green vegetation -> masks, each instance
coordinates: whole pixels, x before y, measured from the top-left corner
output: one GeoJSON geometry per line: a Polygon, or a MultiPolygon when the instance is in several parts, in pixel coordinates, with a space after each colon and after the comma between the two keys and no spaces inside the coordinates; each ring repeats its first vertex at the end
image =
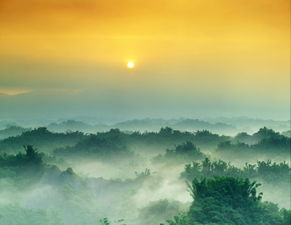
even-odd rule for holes
{"type": "Polygon", "coordinates": [[[181,145],[175,146],[177,147],[173,150],[167,149],[165,156],[168,157],[183,155],[184,155],[190,158],[199,158],[203,157],[203,153],[191,142],[187,142],[181,145]]]}
{"type": "Polygon", "coordinates": [[[181,203],[177,201],[170,201],[166,199],[162,199],[154,202],[152,202],[147,206],[141,209],[139,213],[139,218],[141,225],[156,224],[156,221],[164,221],[166,217],[167,218],[171,218],[176,215],[182,212],[186,212],[187,211],[189,206],[181,203]]]}
{"type": "MultiPolygon", "coordinates": [[[[156,225],[161,224],[182,225],[290,225],[290,168],[287,148],[290,147],[290,138],[267,128],[263,128],[253,134],[241,133],[233,137],[214,134],[205,130],[193,132],[181,131],[166,127],[156,132],[124,132],[118,129],[92,134],[86,134],[79,132],[54,133],[44,128],[39,128],[25,131],[21,134],[0,141],[0,225],[141,225],[156,225]],[[193,200],[187,191],[187,183],[191,183],[190,188],[193,200]],[[261,190],[268,202],[262,202],[261,190]],[[230,156],[235,160],[228,162],[230,156]],[[256,182],[263,183],[260,187],[256,182]]],[[[78,124],[69,122],[70,126],[78,126],[78,124]]]]}
{"type": "Polygon", "coordinates": [[[268,182],[280,184],[284,183],[289,185],[289,179],[291,171],[289,165],[285,162],[279,163],[268,161],[258,161],[257,164],[247,164],[241,169],[234,166],[221,160],[215,161],[212,162],[209,158],[205,158],[202,162],[192,162],[192,164],[187,164],[183,173],[182,172],[182,177],[184,177],[191,181],[197,178],[204,178],[202,177],[210,178],[220,176],[229,176],[234,177],[247,178],[255,180],[260,180],[268,182]]]}
{"type": "Polygon", "coordinates": [[[42,158],[42,154],[36,152],[31,145],[29,145],[24,147],[26,153],[19,153],[16,155],[10,155],[4,154],[0,156],[0,179],[6,178],[16,182],[16,181],[20,184],[24,184],[26,185],[36,181],[41,177],[45,170],[45,166],[42,158]]]}
{"type": "Polygon", "coordinates": [[[171,225],[241,225],[286,225],[290,224],[290,219],[291,211],[279,210],[277,206],[271,203],[261,201],[262,193],[257,194],[257,190],[256,189],[259,185],[254,182],[250,182],[248,179],[244,179],[229,177],[217,177],[209,179],[193,180],[192,185],[192,192],[194,200],[187,215],[177,217],[167,223],[171,225]]]}
{"type": "Polygon", "coordinates": [[[20,135],[24,132],[31,130],[29,129],[24,128],[17,126],[9,126],[4,129],[0,130],[0,139],[4,139],[12,136],[16,136],[20,135]]]}
{"type": "Polygon", "coordinates": [[[234,139],[235,144],[231,141],[221,142],[217,147],[217,151],[227,153],[237,154],[241,155],[256,154],[275,154],[273,155],[281,154],[290,155],[291,140],[290,138],[265,127],[260,129],[256,134],[250,135],[243,133],[238,134],[234,139]]]}
{"type": "Polygon", "coordinates": [[[166,161],[169,163],[175,163],[188,162],[192,160],[199,160],[205,157],[205,155],[201,152],[199,148],[194,145],[193,143],[188,141],[180,145],[178,145],[173,149],[167,149],[165,154],[163,155],[159,155],[156,157],[154,159],[155,162],[161,162],[166,161]]]}
{"type": "MultiPolygon", "coordinates": [[[[97,156],[103,159],[114,156],[118,156],[120,157],[125,156],[129,156],[132,154],[131,153],[126,147],[123,140],[117,135],[108,136],[106,137],[102,137],[101,135],[95,136],[97,135],[91,135],[87,138],[81,141],[75,145],[71,147],[62,148],[56,149],[55,154],[64,156],[68,155],[73,156],[81,156],[88,157],[97,156]]],[[[114,130],[112,130],[108,133],[110,134],[114,132],[114,130]]]]}
{"type": "Polygon", "coordinates": [[[51,152],[58,147],[71,146],[79,142],[85,137],[83,133],[79,132],[57,133],[53,133],[49,131],[44,127],[39,128],[29,131],[25,132],[18,136],[8,138],[0,141],[0,152],[17,153],[22,146],[27,145],[32,145],[41,150],[45,152],[51,152]]]}

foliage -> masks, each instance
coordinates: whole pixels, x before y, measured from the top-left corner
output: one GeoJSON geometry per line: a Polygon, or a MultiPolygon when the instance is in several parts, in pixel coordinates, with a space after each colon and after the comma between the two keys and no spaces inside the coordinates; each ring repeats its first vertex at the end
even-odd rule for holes
{"type": "MultiPolygon", "coordinates": [[[[186,206],[184,205],[180,202],[172,200],[165,199],[161,199],[161,200],[150,202],[149,205],[143,208],[139,211],[139,220],[141,221],[141,225],[155,224],[156,220],[157,221],[163,222],[172,217],[183,211],[186,211],[186,206]]],[[[188,204],[187,207],[188,209],[188,204]]]]}
{"type": "Polygon", "coordinates": [[[55,133],[49,131],[44,127],[39,127],[41,128],[34,129],[30,131],[25,132],[18,136],[10,137],[0,141],[0,149],[2,152],[13,153],[17,153],[22,146],[27,145],[31,145],[35,146],[45,152],[52,152],[56,148],[68,146],[71,146],[77,143],[87,136],[80,132],[55,133]]]}
{"type": "Polygon", "coordinates": [[[258,161],[257,164],[247,164],[241,169],[235,167],[230,164],[225,162],[221,160],[216,161],[212,161],[208,158],[206,158],[201,162],[192,162],[192,164],[186,164],[184,172],[180,175],[185,178],[191,181],[196,178],[204,178],[202,177],[211,178],[217,176],[228,176],[246,178],[257,180],[262,180],[268,182],[285,183],[289,181],[290,173],[291,171],[289,165],[285,162],[278,163],[270,161],[258,161]]]}
{"type": "Polygon", "coordinates": [[[201,153],[200,149],[196,147],[193,143],[188,141],[188,142],[185,143],[180,145],[177,145],[175,149],[173,150],[168,149],[165,156],[168,157],[169,157],[177,155],[183,155],[187,156],[191,158],[199,158],[203,157],[203,153],[201,153]]]}
{"type": "Polygon", "coordinates": [[[236,178],[226,177],[218,177],[211,179],[193,180],[192,187],[192,193],[195,201],[193,202],[189,212],[190,221],[200,223],[235,224],[254,224],[258,225],[259,220],[257,218],[256,212],[258,211],[256,207],[257,202],[261,199],[261,194],[257,196],[256,189],[258,186],[255,182],[251,182],[247,179],[244,180],[236,178]]]}
{"type": "MultiPolygon", "coordinates": [[[[290,211],[281,208],[270,202],[261,202],[261,194],[257,194],[257,185],[253,180],[261,181],[274,184],[284,188],[289,185],[290,169],[286,162],[278,163],[270,161],[259,161],[255,164],[247,164],[242,168],[238,168],[222,160],[212,161],[207,158],[200,162],[196,161],[186,165],[182,176],[192,183],[191,189],[194,200],[189,211],[181,207],[180,203],[169,200],[163,200],[155,201],[149,204],[139,194],[150,191],[177,190],[171,176],[171,169],[177,171],[176,167],[170,168],[166,166],[153,167],[170,176],[164,178],[159,175],[157,171],[151,172],[153,168],[144,170],[148,166],[147,162],[135,160],[140,167],[130,167],[133,171],[138,170],[135,178],[115,178],[110,180],[102,178],[91,178],[76,175],[72,168],[63,171],[48,163],[47,157],[51,157],[51,161],[57,162],[60,158],[68,162],[58,164],[62,168],[73,167],[70,156],[75,156],[78,161],[86,156],[95,159],[104,159],[108,157],[115,157],[118,161],[124,157],[132,156],[133,150],[139,151],[143,146],[156,152],[156,148],[168,149],[162,157],[173,164],[185,160],[199,160],[205,157],[200,149],[216,146],[226,152],[267,153],[285,152],[290,139],[266,128],[261,129],[253,135],[242,133],[233,138],[213,134],[208,131],[183,132],[166,127],[157,132],[123,132],[118,129],[111,129],[111,131],[88,135],[78,132],[60,134],[51,132],[44,128],[40,128],[25,132],[21,135],[0,141],[0,148],[3,153],[0,156],[0,175],[1,199],[5,206],[0,206],[0,225],[15,224],[55,225],[68,224],[76,225],[80,224],[89,225],[97,224],[110,225],[125,225],[123,220],[111,221],[106,218],[99,221],[99,215],[110,216],[110,212],[128,219],[132,209],[135,216],[131,222],[138,219],[140,225],[146,225],[166,221],[165,217],[174,219],[165,222],[170,225],[285,225],[290,224],[290,211]],[[9,198],[12,194],[16,194],[14,201],[25,205],[30,200],[27,209],[12,205],[9,198]],[[63,217],[59,218],[48,210],[47,205],[55,209],[63,217]],[[137,199],[143,204],[141,209],[134,209],[137,199]],[[12,154],[17,149],[24,144],[24,152],[12,154]],[[31,145],[27,145],[30,141],[45,153],[40,153],[31,145]],[[35,209],[39,205],[43,209],[35,209]],[[5,198],[7,192],[9,197],[5,198]],[[184,211],[188,213],[179,214],[184,211]]],[[[106,161],[108,168],[116,166],[106,161]]]]}
{"type": "Polygon", "coordinates": [[[22,133],[31,130],[29,129],[17,126],[9,126],[4,129],[0,130],[0,139],[8,138],[8,137],[21,135],[22,133]]]}
{"type": "Polygon", "coordinates": [[[187,215],[176,216],[173,220],[168,221],[168,225],[285,225],[290,224],[290,219],[291,211],[285,210],[286,209],[279,210],[276,204],[268,202],[261,202],[262,197],[262,193],[257,194],[257,187],[260,185],[255,182],[250,182],[250,179],[245,179],[230,177],[216,177],[209,179],[194,179],[191,186],[191,190],[194,200],[187,215]]]}
{"type": "MultiPolygon", "coordinates": [[[[184,214],[177,216],[173,216],[175,217],[171,220],[169,220],[167,221],[168,225],[189,225],[189,217],[186,215],[182,215],[184,214]]],[[[165,224],[161,224],[159,225],[163,225],[165,224]]]]}
{"type": "Polygon", "coordinates": [[[123,219],[120,219],[114,222],[116,223],[113,224],[108,218],[104,218],[100,220],[101,225],[125,225],[127,224],[125,224],[123,219]]]}
{"type": "Polygon", "coordinates": [[[265,127],[262,128],[256,133],[252,135],[248,135],[247,133],[241,133],[237,135],[234,139],[234,143],[230,140],[223,142],[219,143],[217,147],[217,151],[222,152],[236,154],[246,154],[244,155],[257,153],[264,154],[268,153],[269,154],[290,154],[290,148],[291,138],[283,135],[265,127]]]}
{"type": "Polygon", "coordinates": [[[19,153],[16,155],[10,155],[4,154],[0,156],[0,179],[2,178],[6,178],[18,180],[20,182],[27,183],[31,182],[36,179],[39,179],[43,173],[45,168],[43,161],[42,157],[43,158],[42,154],[39,153],[30,145],[26,146],[24,146],[25,152],[26,153],[19,153]]]}
{"type": "Polygon", "coordinates": [[[79,155],[86,156],[84,155],[90,156],[95,155],[99,157],[104,158],[110,157],[118,155],[119,157],[123,155],[128,156],[132,154],[128,149],[126,146],[126,144],[123,139],[119,134],[120,134],[118,130],[111,130],[106,136],[104,132],[102,135],[91,135],[87,138],[81,141],[75,145],[71,147],[61,148],[56,150],[55,153],[58,155],[66,156],[69,155],[81,156],[79,155]]]}
{"type": "Polygon", "coordinates": [[[191,142],[188,141],[184,143],[176,146],[174,149],[167,149],[165,154],[163,155],[159,155],[153,159],[155,163],[156,162],[162,162],[164,161],[170,163],[179,163],[184,162],[182,163],[188,162],[192,160],[199,160],[205,157],[205,155],[201,152],[199,148],[195,146],[192,142],[191,142]]]}

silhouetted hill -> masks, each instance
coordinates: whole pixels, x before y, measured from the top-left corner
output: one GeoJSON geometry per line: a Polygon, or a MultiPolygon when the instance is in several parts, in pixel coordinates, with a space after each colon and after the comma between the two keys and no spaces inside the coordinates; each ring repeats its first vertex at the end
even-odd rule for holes
{"type": "Polygon", "coordinates": [[[139,119],[134,120],[130,120],[117,123],[113,125],[112,126],[112,127],[121,129],[126,130],[146,130],[150,131],[154,130],[158,130],[162,127],[169,126],[173,124],[173,121],[166,120],[162,119],[152,119],[146,118],[148,119],[143,119],[137,120],[139,119]]]}
{"type": "Polygon", "coordinates": [[[214,123],[219,122],[230,124],[240,129],[240,131],[251,132],[255,132],[253,131],[257,130],[262,127],[266,127],[279,131],[284,131],[290,129],[290,120],[281,120],[283,121],[268,119],[261,119],[245,117],[232,117],[234,118],[228,117],[218,117],[220,118],[211,119],[207,119],[207,121],[212,122],[214,123]]]}
{"type": "Polygon", "coordinates": [[[88,130],[92,129],[92,126],[83,122],[79,121],[72,120],[68,120],[58,123],[52,123],[47,126],[48,130],[59,132],[68,131],[81,131],[88,130]]]}
{"type": "Polygon", "coordinates": [[[20,135],[24,132],[29,131],[30,129],[17,126],[10,126],[2,130],[0,130],[0,139],[4,139],[10,137],[20,135]]]}
{"type": "Polygon", "coordinates": [[[84,138],[84,134],[80,132],[55,133],[49,131],[44,126],[40,128],[34,129],[30,131],[27,131],[18,136],[10,137],[0,141],[0,151],[5,152],[17,152],[25,145],[33,145],[34,147],[43,151],[51,151],[55,149],[55,148],[69,146],[73,145],[77,143],[84,138]]]}
{"type": "Polygon", "coordinates": [[[241,133],[237,135],[234,139],[234,144],[230,141],[223,142],[218,145],[218,151],[223,152],[227,152],[233,154],[242,154],[246,155],[251,154],[262,154],[260,155],[267,154],[279,155],[281,154],[290,155],[290,149],[291,139],[271,129],[264,127],[257,132],[252,135],[248,135],[247,133],[241,133]]]}
{"type": "Polygon", "coordinates": [[[122,122],[112,125],[112,127],[121,129],[126,130],[146,130],[150,131],[155,130],[153,131],[158,130],[162,127],[171,127],[175,129],[184,130],[194,131],[199,130],[208,130],[214,132],[233,132],[235,131],[235,127],[231,125],[224,123],[209,123],[209,122],[197,119],[183,119],[175,120],[153,119],[142,119],[140,120],[130,120],[122,122]]]}
{"type": "Polygon", "coordinates": [[[291,130],[287,130],[289,131],[283,131],[281,134],[287,137],[291,138],[291,130]]]}

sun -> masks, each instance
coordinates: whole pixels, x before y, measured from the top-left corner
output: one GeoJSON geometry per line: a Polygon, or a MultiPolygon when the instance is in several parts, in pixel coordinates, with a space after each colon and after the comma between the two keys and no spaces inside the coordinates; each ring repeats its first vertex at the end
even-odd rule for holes
{"type": "Polygon", "coordinates": [[[127,61],[127,66],[129,69],[133,69],[135,67],[135,63],[131,61],[129,61],[128,63],[127,61]]]}

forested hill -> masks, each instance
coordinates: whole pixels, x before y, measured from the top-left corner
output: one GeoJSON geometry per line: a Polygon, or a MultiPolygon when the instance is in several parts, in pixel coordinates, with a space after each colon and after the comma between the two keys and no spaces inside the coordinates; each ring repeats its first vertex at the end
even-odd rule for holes
{"type": "MultiPolygon", "coordinates": [[[[136,199],[150,187],[150,194],[160,189],[160,182],[165,180],[159,175],[153,173],[148,169],[142,172],[136,172],[134,178],[128,179],[109,179],[89,177],[75,173],[72,168],[60,169],[54,164],[48,163],[44,153],[38,152],[30,145],[24,147],[24,150],[15,155],[5,154],[0,155],[0,195],[3,199],[0,203],[0,224],[7,225],[77,225],[81,224],[92,225],[134,225],[138,224],[145,225],[226,225],[290,225],[291,210],[281,209],[275,203],[263,201],[263,193],[258,191],[261,185],[255,182],[256,179],[264,180],[268,183],[272,183],[288,189],[290,170],[289,164],[284,163],[260,162],[256,165],[247,165],[242,170],[222,161],[211,161],[207,158],[200,162],[196,162],[185,166],[185,170],[181,175],[191,183],[190,190],[193,199],[190,204],[170,199],[177,194],[173,189],[167,199],[151,202],[138,209],[136,199]]],[[[203,156],[193,144],[187,143],[172,149],[169,157],[177,157],[181,154],[198,154],[200,158],[203,156]]],[[[171,190],[177,184],[171,183],[167,184],[171,190]]],[[[114,163],[109,166],[114,167],[114,163]]]]}
{"type": "Polygon", "coordinates": [[[262,128],[254,134],[240,133],[233,137],[215,134],[205,130],[193,132],[179,131],[168,127],[162,128],[157,132],[123,132],[118,129],[112,129],[106,132],[101,132],[94,134],[86,134],[78,131],[74,132],[58,133],[52,132],[43,127],[27,131],[19,135],[10,137],[0,141],[0,152],[18,152],[23,145],[32,145],[44,152],[52,152],[57,151],[58,153],[93,152],[101,150],[105,152],[107,148],[116,152],[120,151],[136,149],[147,149],[150,151],[155,151],[164,150],[173,146],[187,142],[191,142],[203,149],[210,151],[216,151],[227,154],[254,154],[258,153],[275,154],[288,154],[290,147],[290,138],[275,131],[267,128],[262,128]]]}

